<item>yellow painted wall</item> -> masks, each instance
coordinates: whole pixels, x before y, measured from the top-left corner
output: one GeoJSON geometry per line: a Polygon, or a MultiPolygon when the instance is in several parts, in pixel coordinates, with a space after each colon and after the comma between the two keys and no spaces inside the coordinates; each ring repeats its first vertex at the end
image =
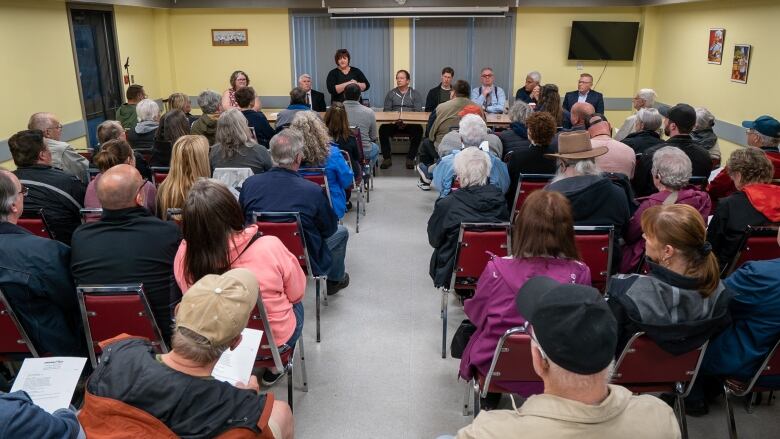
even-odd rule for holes
{"type": "Polygon", "coordinates": [[[167,44],[168,36],[163,32],[158,33],[158,28],[155,23],[157,14],[154,9],[122,6],[115,6],[115,23],[117,34],[119,56],[122,64],[130,56],[130,72],[134,77],[135,83],[143,85],[148,96],[153,99],[165,97],[170,93],[170,88],[163,90],[161,86],[161,79],[171,77],[164,67],[166,63],[161,63],[156,53],[168,47],[167,44]]]}
{"type": "MultiPolygon", "coordinates": [[[[406,18],[394,18],[392,22],[393,45],[392,49],[393,57],[393,73],[402,69],[410,71],[411,67],[411,26],[410,19],[406,18]]],[[[395,87],[394,75],[391,81],[390,88],[395,87]]]]}

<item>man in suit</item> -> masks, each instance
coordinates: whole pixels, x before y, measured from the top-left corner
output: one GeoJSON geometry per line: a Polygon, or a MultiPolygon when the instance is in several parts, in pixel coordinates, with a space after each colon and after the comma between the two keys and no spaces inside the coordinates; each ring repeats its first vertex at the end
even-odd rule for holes
{"type": "Polygon", "coordinates": [[[578,89],[575,91],[571,91],[566,93],[563,103],[563,108],[568,111],[571,111],[571,107],[578,102],[583,102],[590,103],[595,108],[595,112],[599,114],[604,114],[604,106],[603,95],[596,91],[592,90],[593,82],[593,76],[587,73],[580,74],[580,77],[578,83],[578,89]]]}
{"type": "Polygon", "coordinates": [[[316,90],[312,89],[311,78],[310,74],[304,73],[298,79],[298,88],[299,88],[306,92],[306,104],[310,106],[313,111],[320,112],[326,112],[326,106],[324,94],[316,90]]]}

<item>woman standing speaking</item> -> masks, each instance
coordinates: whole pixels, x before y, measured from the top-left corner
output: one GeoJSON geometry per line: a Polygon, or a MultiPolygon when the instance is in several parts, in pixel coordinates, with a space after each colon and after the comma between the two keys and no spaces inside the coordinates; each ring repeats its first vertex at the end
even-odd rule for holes
{"type": "Polygon", "coordinates": [[[355,67],[350,66],[351,57],[348,49],[338,49],[335,54],[334,59],[337,66],[329,72],[326,80],[327,88],[331,96],[331,102],[344,102],[344,89],[350,84],[355,84],[359,86],[362,93],[370,88],[370,84],[361,70],[355,67]]]}

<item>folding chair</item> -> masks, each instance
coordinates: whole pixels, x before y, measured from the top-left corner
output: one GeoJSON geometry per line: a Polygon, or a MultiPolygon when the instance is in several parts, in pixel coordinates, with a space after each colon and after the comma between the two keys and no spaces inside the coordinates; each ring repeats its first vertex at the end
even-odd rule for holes
{"type": "Polygon", "coordinates": [[[152,173],[153,179],[155,186],[159,187],[159,186],[166,178],[169,172],[170,168],[168,167],[155,167],[150,167],[152,173]]]}
{"type": "Polygon", "coordinates": [[[485,398],[488,393],[512,393],[501,386],[502,382],[542,382],[541,378],[534,371],[530,347],[531,343],[531,338],[527,331],[527,322],[526,325],[509,329],[501,337],[496,347],[489,371],[486,376],[476,373],[470,383],[466,383],[466,391],[464,400],[463,415],[467,416],[469,412],[469,396],[472,396],[473,406],[473,415],[475,419],[480,410],[480,398],[485,398]]]}
{"type": "Polygon", "coordinates": [[[166,211],[166,221],[171,221],[175,222],[177,226],[181,228],[183,220],[182,209],[180,208],[167,208],[166,211]]]}
{"type": "Polygon", "coordinates": [[[19,357],[17,356],[28,357],[26,356],[38,357],[39,355],[35,347],[11,307],[1,288],[0,290],[0,359],[6,356],[19,357]]]}
{"type": "Polygon", "coordinates": [[[370,191],[373,190],[373,179],[376,175],[377,164],[373,163],[373,169],[369,158],[365,157],[365,153],[363,148],[362,141],[361,132],[359,128],[350,126],[350,128],[354,137],[356,138],[363,173],[362,180],[366,193],[366,203],[370,203],[370,191]]]}
{"type": "Polygon", "coordinates": [[[739,250],[732,260],[724,269],[721,276],[724,278],[745,263],[749,261],[768,260],[780,257],[780,248],[777,242],[778,230],[780,224],[773,224],[762,226],[748,226],[740,244],[739,250]]]}
{"type": "Polygon", "coordinates": [[[521,207],[527,197],[533,192],[544,188],[554,177],[554,175],[548,174],[521,174],[518,183],[514,199],[514,211],[512,215],[512,222],[519,213],[521,207]]]}
{"type": "Polygon", "coordinates": [[[326,173],[324,168],[300,168],[299,172],[302,177],[317,184],[322,188],[324,193],[327,197],[330,206],[333,206],[331,197],[329,189],[329,184],[326,173]]]}
{"type": "Polygon", "coordinates": [[[611,379],[612,383],[622,385],[637,394],[663,392],[673,393],[676,399],[675,409],[680,425],[683,438],[687,439],[688,435],[684,403],[684,398],[688,396],[697,377],[708,343],[707,341],[700,347],[683,354],[675,356],[663,350],[641,331],[632,336],[617,360],[611,379]]]}
{"type": "Polygon", "coordinates": [[[606,289],[610,277],[613,272],[612,267],[613,247],[615,238],[614,230],[614,226],[575,226],[575,243],[580,253],[583,262],[590,268],[592,285],[603,293],[606,289]]]}
{"type": "Polygon", "coordinates": [[[327,287],[321,295],[323,281],[327,281],[327,274],[317,275],[311,269],[311,264],[299,212],[253,212],[253,221],[258,227],[258,234],[276,236],[297,259],[304,272],[315,282],[316,320],[316,341],[320,342],[320,302],[322,294],[327,306],[327,287]]]}
{"type": "MultiPolygon", "coordinates": [[[[346,199],[349,200],[353,189],[358,189],[358,194],[356,202],[356,233],[359,233],[359,223],[361,208],[361,201],[364,195],[361,175],[353,175],[352,187],[346,191],[346,199]]],[[[348,152],[340,149],[340,151],[347,164],[352,168],[352,162],[348,152]]],[[[365,211],[363,213],[365,216],[365,211]]]]}
{"type": "Polygon", "coordinates": [[[167,353],[168,349],[163,339],[162,334],[152,312],[144,291],[142,284],[118,284],[114,285],[79,285],[76,289],[83,322],[89,356],[93,367],[97,366],[97,355],[101,350],[98,343],[124,333],[147,338],[161,353],[167,353]]]}
{"type": "Polygon", "coordinates": [[[102,208],[83,208],[79,211],[80,213],[82,225],[89,222],[94,222],[100,220],[103,211],[102,208]]]}
{"type": "Polygon", "coordinates": [[[48,224],[43,209],[40,209],[37,213],[31,216],[24,217],[17,219],[17,225],[27,230],[33,234],[40,237],[52,239],[56,239],[54,234],[48,224]]]}
{"type": "Polygon", "coordinates": [[[508,256],[511,245],[511,225],[507,223],[461,223],[459,233],[454,268],[449,285],[442,287],[442,296],[440,314],[442,321],[442,339],[441,352],[442,358],[446,358],[446,349],[448,317],[448,296],[451,289],[476,289],[477,280],[484,270],[491,257],[490,253],[499,257],[508,256]]]}
{"type": "Polygon", "coordinates": [[[752,393],[777,390],[776,388],[758,385],[756,384],[760,378],[780,375],[780,355],[776,355],[780,341],[779,339],[749,381],[745,382],[735,378],[729,378],[724,381],[723,387],[725,395],[725,400],[728,417],[727,418],[730,439],[737,439],[738,437],[733,410],[733,405],[730,401],[731,396],[739,397],[748,396],[748,400],[747,409],[748,413],[752,413],[752,393]]]}
{"type": "Polygon", "coordinates": [[[275,368],[278,372],[287,374],[288,403],[293,410],[293,382],[294,378],[293,369],[295,352],[300,348],[300,355],[302,378],[302,385],[304,392],[308,392],[307,374],[306,373],[303,340],[303,336],[300,336],[295,346],[288,350],[280,353],[278,346],[271,331],[265,307],[262,301],[262,297],[258,296],[257,305],[253,310],[248,323],[249,328],[263,331],[261,342],[255,363],[255,367],[275,368]]]}

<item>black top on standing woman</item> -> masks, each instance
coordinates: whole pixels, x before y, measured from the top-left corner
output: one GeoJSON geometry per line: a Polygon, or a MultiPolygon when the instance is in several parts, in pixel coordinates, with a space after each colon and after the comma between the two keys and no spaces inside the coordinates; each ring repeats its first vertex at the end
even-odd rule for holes
{"type": "Polygon", "coordinates": [[[353,83],[359,86],[362,93],[370,88],[370,84],[361,70],[355,67],[350,66],[351,57],[347,49],[340,49],[336,51],[334,58],[337,67],[329,72],[326,80],[327,88],[331,96],[331,102],[344,102],[344,90],[349,84],[353,83]]]}

